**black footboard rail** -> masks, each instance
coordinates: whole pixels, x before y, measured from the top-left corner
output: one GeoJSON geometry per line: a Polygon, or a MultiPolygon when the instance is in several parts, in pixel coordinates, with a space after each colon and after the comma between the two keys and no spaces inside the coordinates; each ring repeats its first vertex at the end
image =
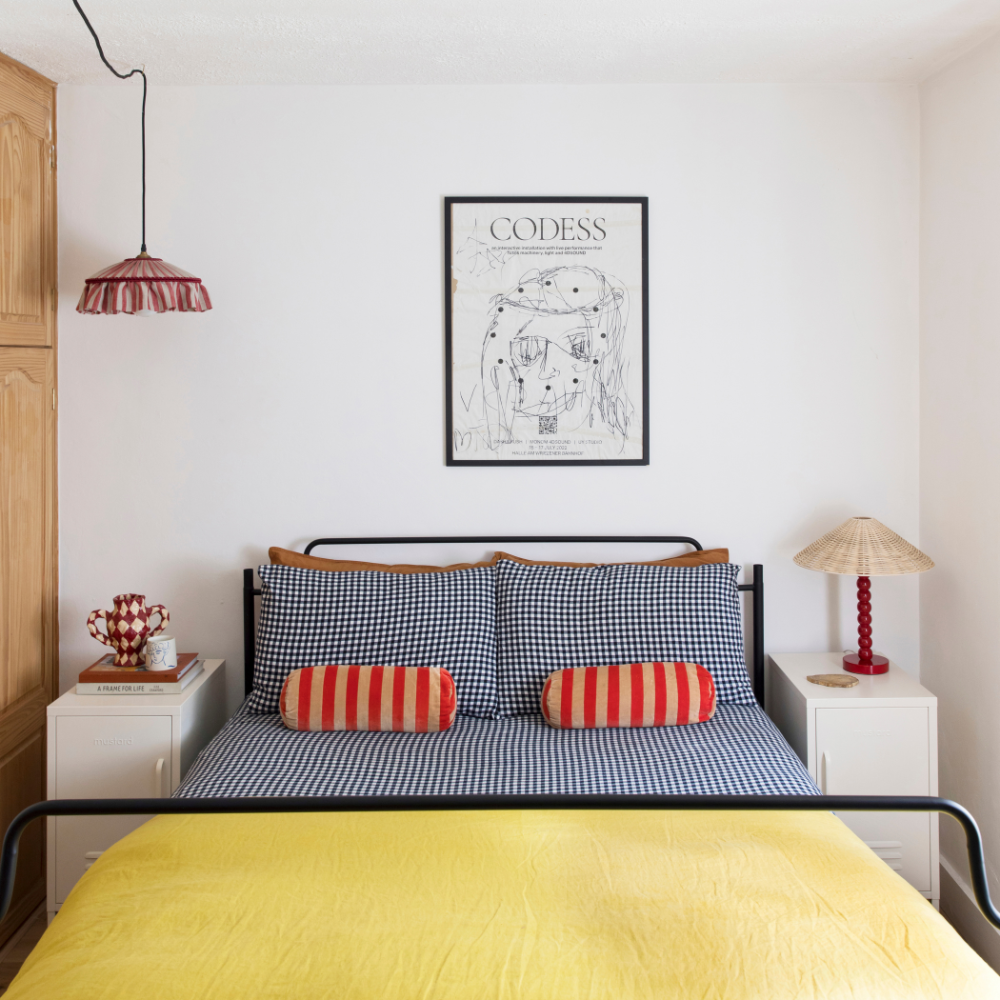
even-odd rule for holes
{"type": "Polygon", "coordinates": [[[953,801],[937,797],[907,796],[747,795],[568,794],[519,795],[303,796],[148,799],[71,799],[42,801],[26,808],[13,819],[5,835],[0,856],[0,920],[7,913],[13,893],[20,836],[30,822],[44,816],[253,814],[258,813],[341,813],[423,811],[539,810],[544,809],[567,810],[831,811],[885,811],[945,813],[957,820],[964,830],[973,891],[977,903],[986,920],[1000,929],[1000,915],[990,898],[982,839],[977,823],[968,810],[953,801]]]}

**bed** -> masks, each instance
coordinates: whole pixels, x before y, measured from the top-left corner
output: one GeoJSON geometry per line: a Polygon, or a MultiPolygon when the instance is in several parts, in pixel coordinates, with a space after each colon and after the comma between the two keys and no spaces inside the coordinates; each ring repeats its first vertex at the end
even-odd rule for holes
{"type": "MultiPolygon", "coordinates": [[[[274,581],[290,579],[297,596],[313,576],[265,573],[261,633],[253,636],[253,579],[245,589],[251,698],[201,754],[172,801],[40,803],[33,815],[116,811],[161,813],[107,852],[78,884],[10,989],[10,998],[89,997],[448,997],[1000,997],[1000,981],[923,898],[866,848],[829,810],[898,808],[948,811],[966,826],[976,894],[990,919],[1000,920],[989,899],[977,830],[967,813],[944,800],[824,797],[758,704],[763,676],[763,571],[755,566],[751,585],[754,624],[750,678],[740,656],[729,682],[721,656],[735,657],[731,600],[722,618],[707,604],[711,627],[684,622],[682,647],[712,662],[721,689],[733,685],[711,720],[697,725],[632,729],[553,729],[527,704],[466,675],[466,712],[442,733],[294,732],[268,707],[268,663],[313,659],[318,619],[282,611],[280,657],[275,655],[274,581]]],[[[511,675],[566,656],[587,659],[611,640],[593,623],[609,615],[607,601],[596,618],[584,620],[585,591],[560,604],[559,580],[605,580],[608,575],[525,569],[506,567],[509,586],[530,583],[528,608],[538,608],[538,579],[544,582],[539,640],[526,660],[519,645],[533,622],[517,619],[516,600],[498,599],[494,635],[485,616],[475,636],[481,652],[493,643],[511,675]]],[[[309,592],[318,614],[342,620],[367,599],[364,587],[410,589],[425,604],[460,584],[439,578],[403,582],[359,576],[309,592]]],[[[614,577],[644,596],[665,574],[629,568],[614,577]]],[[[488,573],[475,569],[461,591],[463,608],[488,573]]],[[[724,578],[735,588],[735,572],[717,570],[670,579],[724,578]]],[[[405,609],[406,641],[401,656],[414,644],[413,607],[405,609]]],[[[472,647],[456,652],[456,665],[479,656],[472,647]]],[[[650,640],[646,619],[630,650],[650,640]]]]}

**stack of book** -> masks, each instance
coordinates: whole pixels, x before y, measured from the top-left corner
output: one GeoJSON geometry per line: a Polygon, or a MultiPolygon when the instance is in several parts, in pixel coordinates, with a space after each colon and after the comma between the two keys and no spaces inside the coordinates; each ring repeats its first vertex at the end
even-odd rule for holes
{"type": "Polygon", "coordinates": [[[178,654],[178,666],[171,670],[149,671],[142,667],[123,667],[114,665],[114,654],[108,654],[80,673],[76,690],[76,694],[117,695],[154,694],[174,694],[184,690],[203,670],[203,661],[199,661],[197,653],[178,654]]]}

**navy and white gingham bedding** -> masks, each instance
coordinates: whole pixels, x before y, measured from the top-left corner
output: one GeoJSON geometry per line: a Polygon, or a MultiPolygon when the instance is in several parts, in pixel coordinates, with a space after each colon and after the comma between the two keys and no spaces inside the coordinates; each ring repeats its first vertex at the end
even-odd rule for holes
{"type": "Polygon", "coordinates": [[[495,616],[495,571],[489,566],[443,573],[403,574],[372,572],[333,572],[275,565],[259,566],[262,594],[253,690],[248,705],[250,712],[277,713],[283,682],[295,668],[329,664],[439,667],[449,670],[456,685],[459,714],[491,718],[496,714],[497,690],[495,616]]]}
{"type": "Polygon", "coordinates": [[[545,680],[552,671],[573,668],[668,660],[698,663],[713,676],[719,703],[756,704],[745,663],[736,564],[708,564],[691,568],[625,564],[583,567],[524,565],[501,559],[497,567],[497,667],[499,683],[498,716],[505,718],[537,714],[545,680]]]}
{"type": "Polygon", "coordinates": [[[594,793],[819,794],[808,773],[768,717],[758,706],[720,705],[710,722],[677,727],[591,730],[556,730],[549,727],[540,714],[503,720],[457,717],[453,727],[440,734],[384,732],[299,732],[286,729],[278,715],[252,714],[245,705],[203,750],[175,795],[182,797],[295,795],[484,794],[594,793]]]}

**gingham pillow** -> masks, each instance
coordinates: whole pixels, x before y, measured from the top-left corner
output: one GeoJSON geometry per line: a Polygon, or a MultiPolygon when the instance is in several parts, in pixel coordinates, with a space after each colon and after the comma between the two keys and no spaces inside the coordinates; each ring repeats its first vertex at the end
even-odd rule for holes
{"type": "Polygon", "coordinates": [[[497,567],[499,716],[508,718],[539,713],[542,689],[547,676],[555,670],[629,663],[676,661],[701,664],[711,673],[719,703],[755,704],[745,662],[737,584],[738,564],[714,564],[691,567],[672,567],[626,564],[581,568],[527,565],[501,560],[497,567]]]}
{"type": "Polygon", "coordinates": [[[258,714],[279,712],[279,695],[286,677],[295,669],[322,664],[394,665],[444,668],[451,674],[457,689],[457,714],[493,719],[497,705],[495,571],[491,566],[444,573],[404,575],[365,571],[338,573],[276,565],[259,566],[262,597],[253,688],[247,710],[258,714]]]}

